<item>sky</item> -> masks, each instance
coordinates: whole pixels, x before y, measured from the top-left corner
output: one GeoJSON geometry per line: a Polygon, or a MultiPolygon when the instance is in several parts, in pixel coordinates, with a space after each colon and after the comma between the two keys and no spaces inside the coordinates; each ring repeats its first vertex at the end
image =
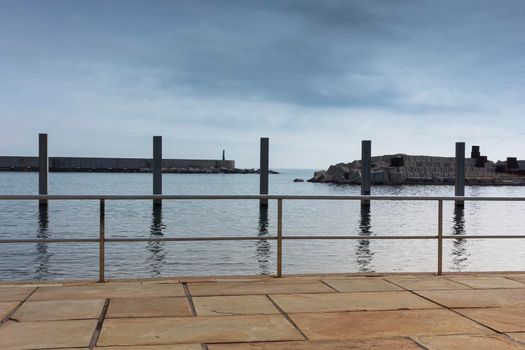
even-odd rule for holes
{"type": "Polygon", "coordinates": [[[384,1],[316,0],[135,1],[131,0],[55,1],[0,0],[0,155],[37,155],[38,132],[49,133],[49,156],[152,157],[152,135],[163,135],[163,156],[167,158],[220,158],[225,148],[227,158],[236,160],[237,167],[258,167],[260,137],[270,137],[270,168],[326,168],[331,164],[359,159],[361,139],[372,140],[372,155],[399,153],[454,156],[455,142],[466,141],[468,157],[471,145],[481,145],[481,153],[493,160],[514,156],[525,160],[525,1],[415,0],[384,1]]]}

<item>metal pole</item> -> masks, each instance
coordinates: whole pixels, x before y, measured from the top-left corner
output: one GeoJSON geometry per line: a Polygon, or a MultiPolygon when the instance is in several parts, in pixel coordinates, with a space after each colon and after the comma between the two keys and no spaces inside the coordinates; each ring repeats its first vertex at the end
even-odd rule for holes
{"type": "MultiPolygon", "coordinates": [[[[153,139],[153,195],[162,195],[162,136],[154,136],[153,139]]],[[[153,202],[154,205],[161,205],[162,201],[158,199],[154,199],[153,202]]]]}
{"type": "MultiPolygon", "coordinates": [[[[371,191],[370,189],[371,185],[371,140],[363,140],[362,143],[361,171],[361,195],[370,195],[371,191]]],[[[367,200],[362,200],[361,203],[362,206],[369,206],[371,201],[367,200]]]]}
{"type": "MultiPolygon", "coordinates": [[[[260,194],[264,195],[268,194],[269,182],[269,138],[261,138],[260,141],[260,194]]],[[[260,206],[268,206],[268,199],[260,199],[260,206]]]]}
{"type": "Polygon", "coordinates": [[[437,274],[442,276],[443,254],[443,201],[439,199],[438,204],[438,270],[437,274]]]}
{"type": "Polygon", "coordinates": [[[282,277],[282,204],[283,200],[282,199],[278,199],[278,205],[277,238],[277,277],[282,277]]]}
{"type": "Polygon", "coordinates": [[[101,284],[105,282],[105,199],[100,199],[99,220],[99,281],[101,284]]]}
{"type": "MultiPolygon", "coordinates": [[[[465,142],[456,142],[455,166],[455,196],[464,196],[465,192],[465,142]]],[[[456,206],[464,206],[464,200],[456,200],[455,203],[456,206]]]]}
{"type": "MultiPolygon", "coordinates": [[[[49,169],[48,152],[48,135],[44,133],[40,133],[39,136],[39,195],[48,195],[48,173],[49,169]]],[[[40,200],[38,205],[44,206],[48,204],[48,200],[40,200]]]]}

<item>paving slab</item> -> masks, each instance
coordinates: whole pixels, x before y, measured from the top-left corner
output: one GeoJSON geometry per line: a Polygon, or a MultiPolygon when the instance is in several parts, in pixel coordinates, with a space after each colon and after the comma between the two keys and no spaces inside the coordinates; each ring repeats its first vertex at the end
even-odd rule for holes
{"type": "Polygon", "coordinates": [[[0,287],[0,302],[13,301],[22,301],[28,297],[37,287],[13,287],[0,287]]]}
{"type": "Polygon", "coordinates": [[[512,308],[484,308],[462,309],[456,309],[456,311],[464,315],[496,330],[499,332],[516,332],[525,331],[525,307],[514,307],[512,308]]]}
{"type": "Polygon", "coordinates": [[[410,290],[445,290],[466,289],[470,289],[469,287],[442,277],[414,276],[405,277],[403,276],[393,276],[391,277],[386,277],[385,279],[403,287],[410,290]]]}
{"type": "Polygon", "coordinates": [[[19,303],[20,302],[0,302],[0,321],[8,315],[19,303]]]}
{"type": "Polygon", "coordinates": [[[502,275],[505,277],[509,279],[510,279],[523,283],[525,283],[525,274],[509,274],[505,275],[502,275]]]}
{"type": "Polygon", "coordinates": [[[11,318],[22,322],[29,321],[41,321],[87,319],[95,319],[99,317],[103,308],[105,300],[100,300],[55,301],[41,301],[25,302],[16,312],[11,318]]]}
{"type": "Polygon", "coordinates": [[[246,315],[269,314],[278,314],[280,313],[266,296],[262,295],[243,295],[241,296],[223,296],[201,297],[194,297],[193,302],[198,316],[227,315],[246,315]]]}
{"type": "Polygon", "coordinates": [[[208,350],[390,350],[394,349],[399,350],[420,350],[421,348],[413,341],[409,339],[400,338],[398,339],[381,339],[359,340],[331,341],[305,341],[283,342],[242,343],[230,344],[212,344],[208,345],[208,350]]]}
{"type": "Polygon", "coordinates": [[[96,347],[93,349],[104,350],[202,350],[202,346],[199,344],[178,344],[176,345],[161,345],[139,346],[120,346],[100,347],[96,347]]]}
{"type": "Polygon", "coordinates": [[[349,312],[292,314],[288,315],[310,340],[331,340],[381,338],[462,333],[486,333],[491,331],[449,310],[441,309],[433,310],[409,310],[387,311],[349,312]]]}
{"type": "Polygon", "coordinates": [[[122,285],[118,284],[105,285],[97,284],[91,284],[84,286],[44,287],[39,288],[29,299],[30,301],[45,300],[66,300],[89,299],[122,298],[145,298],[166,297],[185,296],[182,285],[178,284],[126,284],[122,285]]]}
{"type": "Polygon", "coordinates": [[[88,347],[93,333],[97,324],[97,320],[75,320],[73,321],[54,321],[32,322],[9,322],[0,327],[0,342],[2,350],[48,349],[74,347],[88,347]]]}
{"type": "Polygon", "coordinates": [[[416,293],[421,295],[447,307],[452,308],[463,308],[486,307],[500,307],[525,306],[525,291],[521,289],[487,289],[485,290],[458,290],[453,292],[447,291],[417,291],[416,293]]]}
{"type": "Polygon", "coordinates": [[[167,297],[165,298],[121,298],[111,299],[106,316],[106,318],[125,318],[148,317],[190,316],[193,315],[186,297],[177,297],[171,298],[167,297]]]}
{"type": "Polygon", "coordinates": [[[506,333],[508,336],[515,340],[525,344],[525,332],[520,332],[522,333],[506,333]]]}
{"type": "Polygon", "coordinates": [[[289,313],[322,312],[347,311],[384,310],[413,309],[423,309],[442,308],[434,303],[430,302],[407,291],[396,291],[394,292],[362,292],[344,293],[322,294],[307,294],[271,295],[271,297],[284,312],[289,313]]]}
{"type": "Polygon", "coordinates": [[[454,349],[469,350],[511,350],[524,349],[524,347],[516,343],[501,335],[491,334],[493,335],[455,335],[433,336],[418,337],[414,338],[421,345],[430,350],[450,350],[454,349]]]}
{"type": "Polygon", "coordinates": [[[525,284],[504,277],[498,276],[454,276],[448,278],[452,280],[466,285],[472,288],[477,289],[492,289],[499,288],[503,289],[516,288],[525,288],[525,284]]]}
{"type": "Polygon", "coordinates": [[[304,340],[299,332],[281,315],[258,315],[256,316],[220,316],[192,317],[117,319],[108,319],[104,322],[101,334],[96,346],[131,345],[180,344],[202,343],[235,342],[275,341],[282,340],[304,340]]]}
{"type": "Polygon", "coordinates": [[[403,289],[391,283],[379,278],[354,278],[352,279],[328,279],[322,280],[326,283],[340,292],[361,292],[384,291],[392,291],[401,290],[403,289]]]}
{"type": "Polygon", "coordinates": [[[307,281],[303,282],[299,281],[292,281],[290,282],[257,282],[235,283],[194,283],[188,285],[192,296],[209,296],[232,295],[242,295],[273,294],[296,293],[336,293],[333,289],[319,281],[307,281]]]}

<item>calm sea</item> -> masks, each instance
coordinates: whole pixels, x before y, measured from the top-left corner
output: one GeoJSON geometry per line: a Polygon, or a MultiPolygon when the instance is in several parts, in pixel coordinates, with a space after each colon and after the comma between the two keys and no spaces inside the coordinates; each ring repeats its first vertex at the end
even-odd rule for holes
{"type": "MultiPolygon", "coordinates": [[[[369,235],[432,235],[437,233],[437,202],[373,202],[370,210],[362,210],[357,201],[284,201],[283,235],[361,235],[364,239],[347,241],[294,240],[284,241],[283,273],[387,272],[436,271],[436,242],[432,240],[366,240],[369,235]]],[[[160,211],[154,211],[151,201],[106,201],[106,237],[158,237],[276,235],[276,203],[271,201],[267,211],[260,211],[257,201],[165,201],[160,211]]],[[[276,267],[276,246],[274,241],[246,241],[242,242],[185,242],[107,243],[106,270],[108,278],[116,278],[232,274],[274,274],[276,267]]],[[[525,242],[520,240],[484,240],[462,239],[461,235],[494,234],[525,234],[525,203],[467,202],[464,209],[455,209],[451,202],[444,205],[444,233],[459,236],[444,243],[444,270],[449,271],[524,270],[525,242]]],[[[40,210],[36,201],[0,201],[0,238],[98,238],[98,201],[51,201],[47,210],[40,210]]],[[[96,279],[98,272],[98,244],[51,244],[40,243],[27,245],[15,244],[0,244],[0,280],[49,279],[96,279]]],[[[80,173],[50,173],[50,194],[151,194],[152,174],[80,173]]],[[[164,174],[164,194],[258,194],[258,174],[164,174]]],[[[310,178],[314,170],[285,170],[277,175],[270,175],[270,194],[357,195],[360,191],[358,186],[305,183],[294,183],[293,178],[310,178]]],[[[37,173],[0,172],[0,194],[37,194],[37,173]]],[[[372,188],[373,195],[453,195],[453,186],[412,186],[384,187],[372,188]]],[[[525,196],[525,187],[467,187],[466,196],[525,196]]]]}

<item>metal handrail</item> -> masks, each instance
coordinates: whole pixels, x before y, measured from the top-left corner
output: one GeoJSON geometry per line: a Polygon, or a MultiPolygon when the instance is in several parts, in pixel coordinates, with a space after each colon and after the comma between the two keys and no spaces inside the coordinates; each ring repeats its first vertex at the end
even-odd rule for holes
{"type": "Polygon", "coordinates": [[[442,275],[443,255],[443,239],[525,239],[525,235],[467,235],[463,236],[443,235],[443,201],[499,201],[508,202],[525,201],[525,197],[488,197],[454,196],[364,196],[359,195],[353,196],[307,195],[0,195],[0,200],[37,200],[41,201],[54,200],[99,200],[99,238],[53,239],[0,239],[0,244],[49,243],[99,243],[99,282],[105,282],[105,244],[119,242],[159,242],[168,241],[175,242],[198,241],[228,241],[277,240],[277,266],[276,277],[282,277],[282,240],[390,240],[437,239],[438,245],[437,275],[442,275]],[[105,200],[259,200],[261,199],[277,200],[277,236],[246,237],[248,236],[166,237],[133,238],[131,237],[105,238],[105,200]],[[283,200],[351,200],[384,201],[438,201],[438,230],[437,235],[430,235],[412,236],[406,235],[358,236],[336,235],[329,236],[317,235],[308,236],[300,235],[291,235],[283,236],[283,200]]]}

